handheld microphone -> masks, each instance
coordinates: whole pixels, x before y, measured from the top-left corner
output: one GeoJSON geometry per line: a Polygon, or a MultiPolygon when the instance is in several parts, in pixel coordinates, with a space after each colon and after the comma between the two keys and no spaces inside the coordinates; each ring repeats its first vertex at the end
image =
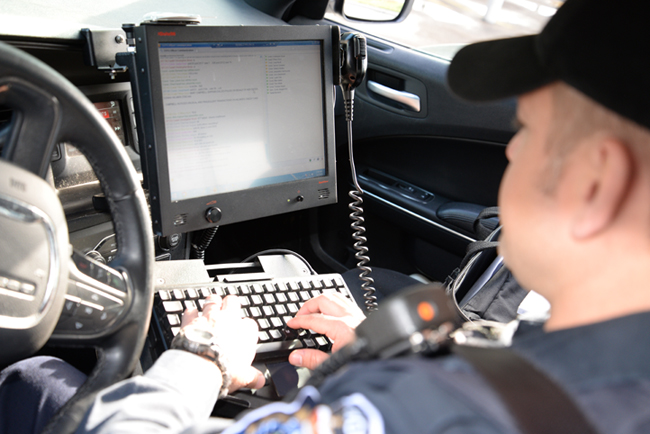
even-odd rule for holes
{"type": "Polygon", "coordinates": [[[346,113],[346,120],[350,121],[352,120],[354,89],[360,85],[366,75],[367,65],[367,43],[365,37],[356,33],[345,33],[341,35],[340,48],[340,85],[345,103],[346,113]]]}

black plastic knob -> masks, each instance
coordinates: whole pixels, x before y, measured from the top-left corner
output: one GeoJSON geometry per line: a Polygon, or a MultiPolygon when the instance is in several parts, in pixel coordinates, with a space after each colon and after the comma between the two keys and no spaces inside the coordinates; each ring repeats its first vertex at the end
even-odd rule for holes
{"type": "Polygon", "coordinates": [[[215,207],[211,207],[206,210],[205,215],[206,220],[211,223],[217,223],[221,220],[222,216],[222,212],[219,208],[215,207]]]}

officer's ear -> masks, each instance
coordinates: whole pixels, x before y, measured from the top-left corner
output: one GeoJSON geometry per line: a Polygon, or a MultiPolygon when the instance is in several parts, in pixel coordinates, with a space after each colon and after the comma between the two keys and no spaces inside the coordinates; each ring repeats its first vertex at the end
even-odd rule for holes
{"type": "Polygon", "coordinates": [[[575,193],[576,201],[571,228],[572,237],[582,240],[598,235],[614,223],[625,202],[633,178],[634,164],[633,156],[629,148],[620,140],[607,136],[598,135],[589,140],[585,145],[580,160],[575,162],[582,165],[580,172],[585,178],[579,183],[580,187],[575,193]]]}

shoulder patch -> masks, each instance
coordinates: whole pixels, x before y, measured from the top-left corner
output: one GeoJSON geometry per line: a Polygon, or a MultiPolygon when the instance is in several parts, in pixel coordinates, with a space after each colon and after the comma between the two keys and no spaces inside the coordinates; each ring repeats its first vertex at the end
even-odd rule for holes
{"type": "Polygon", "coordinates": [[[247,413],[244,417],[228,428],[222,434],[304,434],[308,433],[319,434],[384,434],[384,425],[381,415],[372,403],[361,394],[356,393],[342,398],[331,404],[320,404],[320,393],[314,387],[304,387],[294,401],[289,403],[281,402],[272,403],[247,413]]]}

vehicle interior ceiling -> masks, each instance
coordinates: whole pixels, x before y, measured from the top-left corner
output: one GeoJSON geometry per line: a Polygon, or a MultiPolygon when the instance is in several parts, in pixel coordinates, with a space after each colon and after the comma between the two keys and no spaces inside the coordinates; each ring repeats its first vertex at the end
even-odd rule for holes
{"type": "MultiPolygon", "coordinates": [[[[362,186],[371,196],[364,202],[372,266],[390,268],[406,274],[420,274],[433,281],[443,281],[460,262],[470,241],[476,238],[471,222],[481,209],[496,205],[499,181],[506,165],[503,149],[513,133],[510,123],[514,110],[513,101],[476,107],[456,99],[446,88],[444,75],[449,62],[368,35],[369,70],[366,78],[384,85],[395,84],[420,95],[422,108],[416,113],[372,94],[365,83],[358,89],[355,105],[354,130],[355,156],[362,186]],[[420,194],[431,194],[436,198],[433,203],[413,199],[420,194]]],[[[181,3],[169,0],[92,3],[92,14],[84,1],[67,2],[64,8],[54,2],[27,2],[33,8],[30,19],[11,12],[25,9],[24,0],[5,0],[0,18],[0,39],[44,61],[62,74],[94,102],[122,100],[132,104],[128,73],[118,71],[114,76],[89,64],[86,38],[80,33],[81,29],[120,28],[121,24],[141,22],[144,15],[153,11],[200,14],[203,25],[229,25],[246,26],[334,24],[324,19],[329,0],[189,0],[181,3]]],[[[305,257],[319,273],[343,272],[355,267],[348,208],[348,192],[352,185],[348,163],[345,117],[340,94],[335,109],[338,191],[338,203],[331,205],[222,226],[205,252],[205,264],[236,263],[255,253],[269,249],[290,249],[305,257]]],[[[89,167],[74,149],[61,145],[52,158],[52,182],[56,187],[66,214],[72,245],[81,252],[95,251],[109,262],[116,246],[110,236],[114,230],[99,185],[88,172],[89,167]]],[[[161,260],[189,259],[192,237],[191,232],[178,238],[155,236],[156,257],[161,260]]],[[[136,169],[140,170],[139,146],[134,123],[133,106],[128,105],[119,134],[136,169]]],[[[0,105],[0,148],[6,140],[13,113],[0,105]]]]}

